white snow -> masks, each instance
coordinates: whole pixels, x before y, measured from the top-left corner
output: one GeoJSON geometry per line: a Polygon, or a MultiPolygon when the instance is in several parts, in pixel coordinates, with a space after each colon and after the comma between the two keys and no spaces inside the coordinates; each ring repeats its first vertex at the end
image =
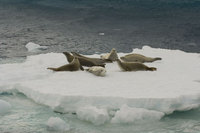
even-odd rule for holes
{"type": "Polygon", "coordinates": [[[105,123],[105,122],[109,120],[109,116],[107,110],[105,109],[99,109],[95,107],[91,106],[85,106],[87,107],[82,107],[77,110],[76,112],[79,119],[91,122],[96,125],[100,125],[105,123]]]}
{"type": "MultiPolygon", "coordinates": [[[[200,54],[194,53],[188,53],[178,50],[156,49],[145,46],[141,49],[134,49],[133,52],[152,57],[161,57],[163,60],[150,63],[146,63],[147,66],[156,67],[157,71],[122,72],[116,63],[110,63],[106,64],[106,69],[107,73],[105,77],[101,77],[95,76],[85,71],[69,72],[54,72],[45,68],[50,67],[57,67],[68,63],[65,56],[61,53],[52,53],[28,56],[24,63],[6,64],[0,64],[0,91],[11,91],[16,90],[23,93],[28,97],[39,103],[50,106],[52,109],[63,112],[77,112],[80,108],[88,106],[93,106],[94,108],[106,110],[110,115],[113,110],[116,111],[120,109],[125,104],[132,108],[140,108],[152,111],[162,112],[166,114],[172,113],[175,110],[188,110],[199,107],[200,99],[200,54]]],[[[94,55],[90,55],[90,57],[100,57],[99,53],[94,55]]],[[[118,53],[119,57],[128,53],[118,53]]],[[[91,117],[90,121],[92,122],[93,116],[92,115],[87,118],[91,117]]],[[[83,120],[87,119],[84,115],[83,120]]],[[[111,120],[113,116],[109,116],[111,120]]]]}
{"type": "Polygon", "coordinates": [[[54,131],[65,132],[70,130],[70,126],[67,124],[66,123],[66,122],[58,117],[50,117],[48,120],[46,126],[47,124],[47,130],[52,131],[54,131]]]}
{"type": "Polygon", "coordinates": [[[5,101],[0,99],[0,114],[3,114],[8,112],[11,108],[11,107],[10,103],[9,103],[5,101]]]}
{"type": "Polygon", "coordinates": [[[164,113],[162,112],[155,111],[139,108],[133,108],[126,106],[128,105],[123,105],[120,109],[120,110],[116,112],[115,116],[112,118],[111,122],[114,123],[127,123],[138,122],[145,121],[160,120],[164,115],[164,113]]]}
{"type": "Polygon", "coordinates": [[[25,47],[27,48],[29,52],[36,52],[40,50],[44,50],[48,48],[45,46],[41,46],[38,44],[32,43],[34,42],[30,42],[28,43],[27,43],[25,47]]]}
{"type": "Polygon", "coordinates": [[[104,36],[106,34],[104,33],[99,33],[100,36],[104,36]]]}

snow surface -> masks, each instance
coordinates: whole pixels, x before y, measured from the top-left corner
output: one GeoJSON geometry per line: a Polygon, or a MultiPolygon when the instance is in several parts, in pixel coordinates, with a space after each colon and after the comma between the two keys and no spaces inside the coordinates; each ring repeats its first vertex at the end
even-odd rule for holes
{"type": "Polygon", "coordinates": [[[107,110],[105,109],[99,109],[95,107],[91,106],[85,106],[87,107],[82,107],[77,110],[76,112],[79,119],[91,122],[96,125],[100,125],[105,123],[105,122],[109,120],[109,116],[107,110]]]}
{"type": "Polygon", "coordinates": [[[9,103],[5,101],[0,99],[0,114],[3,114],[8,112],[11,108],[11,107],[10,103],[9,103]]]}
{"type": "MultiPolygon", "coordinates": [[[[141,115],[150,114],[147,110],[151,111],[155,111],[167,114],[171,113],[176,110],[188,110],[199,107],[200,99],[200,54],[194,53],[188,53],[178,50],[155,49],[145,46],[141,49],[134,49],[133,52],[142,54],[146,56],[155,57],[161,57],[163,60],[145,64],[152,67],[157,67],[157,71],[122,72],[116,63],[110,63],[106,64],[107,73],[105,77],[99,77],[85,71],[69,72],[54,72],[45,68],[50,67],[57,67],[67,63],[66,57],[61,53],[52,53],[28,56],[24,63],[6,64],[0,64],[0,91],[18,91],[23,93],[28,97],[41,104],[47,105],[56,111],[65,112],[77,112],[82,108],[89,106],[93,107],[93,113],[77,114],[80,119],[90,121],[94,123],[99,123],[93,119],[100,114],[98,110],[94,116],[95,109],[103,110],[107,110],[110,120],[114,121],[115,119],[122,118],[118,115],[123,105],[126,105],[131,108],[137,108],[143,109],[148,112],[142,111],[141,115]]],[[[94,55],[90,55],[90,57],[100,57],[99,53],[94,55]]],[[[118,53],[119,57],[128,53],[118,53]]],[[[160,118],[160,113],[158,113],[158,118],[160,118]]],[[[104,113],[106,119],[104,122],[108,121],[104,113]]],[[[130,108],[130,112],[134,112],[130,108]]]]}
{"type": "Polygon", "coordinates": [[[117,111],[115,115],[112,119],[111,122],[114,123],[129,123],[146,121],[159,120],[164,116],[164,113],[162,112],[155,111],[139,108],[133,108],[126,106],[128,105],[124,105],[120,108],[121,109],[117,111]]]}
{"type": "Polygon", "coordinates": [[[47,122],[47,129],[50,131],[54,131],[65,132],[70,130],[70,126],[66,124],[67,123],[58,117],[50,117],[47,122]]]}
{"type": "Polygon", "coordinates": [[[30,42],[28,43],[27,43],[25,47],[27,48],[29,52],[36,52],[40,50],[44,50],[48,48],[45,46],[41,46],[38,44],[32,43],[34,42],[30,42]]]}

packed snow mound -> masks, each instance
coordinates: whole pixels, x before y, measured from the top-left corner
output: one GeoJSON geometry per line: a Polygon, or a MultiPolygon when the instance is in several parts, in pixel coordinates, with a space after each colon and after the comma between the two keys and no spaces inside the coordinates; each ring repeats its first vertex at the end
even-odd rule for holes
{"type": "Polygon", "coordinates": [[[11,107],[10,103],[7,102],[3,100],[0,100],[0,115],[5,113],[10,112],[8,111],[12,108],[11,107]]]}
{"type": "Polygon", "coordinates": [[[34,42],[29,42],[28,45],[27,43],[25,47],[28,49],[29,52],[36,52],[40,50],[44,50],[48,48],[45,46],[41,46],[38,44],[32,43],[34,42]]]}
{"type": "Polygon", "coordinates": [[[91,106],[85,106],[87,107],[82,107],[77,110],[76,113],[79,119],[91,122],[96,125],[100,125],[105,123],[105,122],[109,120],[109,116],[107,110],[105,109],[99,109],[95,107],[91,106]]]}
{"type": "MultiPolygon", "coordinates": [[[[130,112],[124,112],[122,106],[125,105],[136,110],[143,109],[138,111],[145,112],[144,110],[150,111],[150,115],[154,111],[160,112],[165,114],[169,114],[176,110],[182,111],[183,110],[188,110],[199,107],[200,99],[200,92],[199,88],[200,84],[200,54],[194,53],[188,53],[178,50],[157,49],[145,46],[141,49],[134,49],[132,53],[137,53],[151,57],[161,57],[162,60],[151,63],[144,63],[148,66],[157,68],[157,71],[152,72],[150,71],[122,72],[116,63],[106,63],[106,69],[107,73],[105,77],[99,77],[85,71],[67,72],[55,72],[46,69],[49,67],[58,67],[68,63],[65,56],[61,53],[50,53],[31,56],[28,56],[25,62],[21,63],[7,64],[0,64],[0,91],[18,91],[24,94],[38,103],[50,106],[54,110],[61,112],[70,112],[77,113],[77,116],[81,119],[89,121],[93,123],[104,123],[108,120],[106,110],[109,115],[109,120],[124,122],[131,122],[137,119],[147,119],[148,113],[140,113],[141,117],[135,118],[131,112],[138,112],[128,108],[130,112]],[[120,114],[120,111],[131,115],[131,120],[124,120],[120,114]],[[103,111],[103,120],[99,119],[99,110],[103,111]],[[91,109],[84,109],[84,107],[94,107],[91,109]],[[93,113],[88,113],[93,111],[93,113]]],[[[100,53],[93,55],[85,55],[91,57],[100,57],[100,53]]],[[[131,53],[118,53],[119,58],[120,57],[131,53]]],[[[158,115],[159,117],[163,115],[158,115]]]]}
{"type": "Polygon", "coordinates": [[[46,125],[47,125],[47,130],[52,131],[65,132],[70,130],[70,126],[64,121],[58,117],[52,117],[50,118],[49,118],[46,125]]]}
{"type": "Polygon", "coordinates": [[[164,114],[165,113],[161,112],[150,110],[139,108],[133,108],[126,106],[128,105],[124,105],[119,109],[121,110],[118,110],[113,118],[112,118],[111,122],[114,123],[130,123],[137,122],[135,123],[146,121],[160,120],[164,115],[164,114]]]}

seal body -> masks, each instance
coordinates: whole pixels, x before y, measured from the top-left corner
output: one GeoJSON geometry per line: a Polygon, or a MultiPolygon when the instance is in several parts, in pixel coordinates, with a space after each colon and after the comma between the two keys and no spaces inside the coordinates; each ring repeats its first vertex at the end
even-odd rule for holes
{"type": "Polygon", "coordinates": [[[92,58],[81,55],[75,52],[70,52],[74,55],[73,56],[81,57],[92,61],[96,63],[97,64],[104,64],[106,61],[102,59],[98,58],[92,58]]]}
{"type": "Polygon", "coordinates": [[[87,71],[94,74],[94,75],[99,76],[105,76],[106,74],[106,69],[103,67],[98,66],[95,66],[91,67],[85,70],[87,71]]]}
{"type": "Polygon", "coordinates": [[[129,54],[127,55],[119,58],[122,60],[126,62],[138,62],[142,63],[147,62],[153,62],[157,60],[161,60],[161,58],[159,57],[154,58],[143,56],[145,55],[137,54],[129,54]]]}
{"type": "Polygon", "coordinates": [[[69,63],[70,62],[71,62],[73,58],[74,57],[78,58],[79,62],[80,62],[81,66],[85,66],[89,67],[96,66],[100,66],[105,67],[104,61],[100,59],[96,58],[98,59],[95,59],[87,57],[80,55],[81,56],[75,55],[77,54],[71,55],[71,54],[67,52],[63,52],[63,53],[66,57],[69,63]]]}
{"type": "Polygon", "coordinates": [[[122,62],[118,59],[117,61],[118,65],[122,71],[155,71],[158,70],[154,67],[149,67],[141,63],[137,62],[122,62]]]}
{"type": "Polygon", "coordinates": [[[115,48],[114,48],[110,51],[111,52],[105,55],[102,55],[101,58],[102,59],[110,61],[116,61],[118,58],[118,56],[115,48]]]}
{"type": "Polygon", "coordinates": [[[73,61],[70,63],[57,68],[50,68],[52,67],[48,68],[46,68],[54,71],[78,71],[79,69],[84,70],[82,66],[81,66],[79,61],[78,58],[74,57],[73,61]]]}

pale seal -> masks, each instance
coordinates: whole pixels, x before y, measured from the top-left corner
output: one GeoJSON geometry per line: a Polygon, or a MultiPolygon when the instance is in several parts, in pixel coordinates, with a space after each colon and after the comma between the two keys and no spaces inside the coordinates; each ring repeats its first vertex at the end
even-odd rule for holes
{"type": "Polygon", "coordinates": [[[157,60],[161,60],[161,58],[159,57],[154,58],[143,56],[145,55],[137,54],[129,54],[127,55],[119,58],[122,60],[126,62],[138,62],[142,63],[147,62],[153,62],[157,60]]]}
{"type": "Polygon", "coordinates": [[[141,63],[137,62],[123,62],[119,60],[121,59],[117,59],[118,66],[119,66],[122,71],[155,71],[158,69],[154,67],[149,67],[141,63]]]}
{"type": "Polygon", "coordinates": [[[103,67],[98,66],[95,66],[91,67],[85,70],[87,71],[94,74],[94,75],[99,76],[105,76],[106,74],[106,69],[103,67]]]}
{"type": "Polygon", "coordinates": [[[101,59],[112,61],[116,61],[118,58],[117,52],[115,48],[114,48],[110,51],[111,52],[105,55],[101,55],[101,59]]]}

